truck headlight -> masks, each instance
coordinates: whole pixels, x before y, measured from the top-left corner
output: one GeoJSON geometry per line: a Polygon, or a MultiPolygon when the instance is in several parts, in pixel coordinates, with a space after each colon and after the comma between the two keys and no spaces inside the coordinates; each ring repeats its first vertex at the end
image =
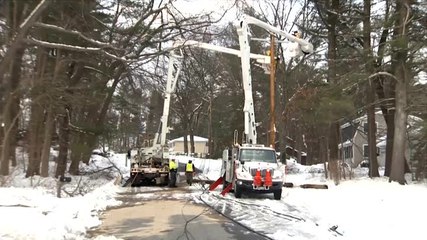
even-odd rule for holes
{"type": "Polygon", "coordinates": [[[243,172],[240,170],[235,171],[237,172],[237,178],[242,179],[251,180],[253,179],[252,175],[248,172],[244,171],[243,172]]]}
{"type": "Polygon", "coordinates": [[[275,171],[272,178],[275,179],[281,179],[283,176],[281,172],[279,171],[275,171]]]}

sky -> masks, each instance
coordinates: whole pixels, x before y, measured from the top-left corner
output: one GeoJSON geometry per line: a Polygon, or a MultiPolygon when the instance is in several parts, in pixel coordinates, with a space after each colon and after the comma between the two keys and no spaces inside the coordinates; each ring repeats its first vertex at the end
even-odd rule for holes
{"type": "MultiPolygon", "coordinates": [[[[292,182],[296,187],[292,188],[284,188],[281,201],[274,200],[271,195],[245,195],[240,199],[234,198],[233,194],[228,194],[223,197],[219,194],[221,187],[211,192],[203,191],[198,184],[188,187],[189,193],[172,195],[178,199],[187,198],[196,203],[207,204],[244,225],[257,231],[261,231],[273,239],[390,239],[425,239],[425,222],[420,220],[427,212],[425,201],[427,197],[427,182],[412,182],[410,174],[407,177],[409,184],[404,186],[394,183],[389,183],[387,178],[370,179],[366,177],[367,168],[354,169],[355,178],[341,181],[337,186],[324,178],[322,165],[302,166],[289,159],[286,182],[292,182]],[[304,189],[297,186],[306,183],[327,184],[330,189],[304,189]],[[329,230],[336,225],[336,231],[329,230]]],[[[66,186],[67,192],[72,192],[79,186],[84,189],[85,195],[70,197],[63,193],[63,198],[56,198],[56,180],[52,178],[41,178],[25,179],[22,169],[15,169],[13,177],[6,180],[4,185],[0,189],[0,215],[5,217],[0,218],[0,240],[26,239],[36,240],[77,239],[116,240],[114,236],[98,236],[90,238],[86,235],[87,231],[101,224],[100,215],[109,207],[119,207],[123,203],[115,199],[118,194],[128,189],[114,184],[115,178],[120,173],[113,171],[109,173],[110,178],[94,177],[73,178],[72,182],[66,186]]],[[[114,163],[125,177],[130,172],[125,164],[125,154],[114,154],[108,159],[93,154],[89,167],[81,165],[84,171],[88,171],[107,167],[114,163]]],[[[203,173],[196,177],[216,180],[219,176],[221,161],[209,159],[193,159],[197,169],[202,169],[203,173]]],[[[152,197],[152,187],[142,187],[137,197],[142,200],[152,197]]],[[[186,162],[189,158],[185,156],[175,156],[181,162],[186,162]]]]}
{"type": "Polygon", "coordinates": [[[180,11],[185,15],[192,15],[196,13],[199,14],[204,13],[208,14],[209,13],[213,13],[214,18],[218,19],[222,16],[225,11],[227,11],[224,16],[223,22],[236,20],[237,13],[234,4],[234,0],[220,0],[216,1],[208,0],[177,0],[173,5],[180,11]]]}

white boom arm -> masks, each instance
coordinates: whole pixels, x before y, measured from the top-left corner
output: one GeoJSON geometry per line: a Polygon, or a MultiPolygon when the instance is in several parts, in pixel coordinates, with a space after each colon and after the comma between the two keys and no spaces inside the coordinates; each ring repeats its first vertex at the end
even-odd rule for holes
{"type": "Polygon", "coordinates": [[[248,143],[257,144],[257,137],[255,117],[254,106],[252,92],[252,83],[250,63],[249,54],[250,56],[249,34],[249,24],[256,25],[269,31],[275,33],[284,37],[291,41],[294,41],[298,43],[301,51],[305,53],[313,53],[313,45],[310,43],[302,39],[300,39],[278,28],[272,26],[262,21],[247,15],[243,15],[242,19],[238,22],[237,26],[237,32],[239,37],[239,41],[241,54],[242,75],[245,97],[244,110],[244,123],[245,127],[244,131],[247,144],[248,143]]]}
{"type": "Polygon", "coordinates": [[[175,55],[172,50],[169,55],[169,59],[167,79],[165,91],[163,110],[163,114],[161,118],[160,129],[160,134],[156,133],[154,140],[154,146],[158,145],[165,146],[166,142],[166,135],[169,131],[168,124],[168,119],[171,97],[172,94],[175,90],[176,85],[181,68],[180,62],[178,60],[179,56],[175,55]]]}
{"type": "MultiPolygon", "coordinates": [[[[225,53],[238,56],[239,57],[241,57],[241,51],[236,49],[228,48],[211,44],[200,42],[195,41],[191,40],[186,40],[188,41],[176,41],[175,43],[176,45],[185,46],[196,47],[213,51],[225,53]]],[[[257,60],[257,62],[265,64],[270,64],[270,56],[249,53],[249,57],[257,60]]]]}
{"type": "MultiPolygon", "coordinates": [[[[213,51],[225,53],[235,55],[241,57],[241,51],[234,49],[228,48],[206,43],[190,40],[185,41],[176,41],[174,44],[174,48],[171,50],[168,68],[167,83],[166,82],[165,96],[163,110],[163,114],[161,120],[160,133],[156,133],[154,140],[154,146],[165,146],[166,142],[166,135],[169,131],[168,122],[168,118],[170,105],[171,95],[175,90],[176,85],[179,74],[181,69],[179,60],[177,59],[182,57],[177,55],[175,55],[173,49],[187,46],[192,47],[196,47],[213,51]],[[176,70],[175,65],[179,65],[176,70]]],[[[265,55],[247,53],[246,57],[251,58],[256,59],[259,63],[268,64],[270,63],[270,57],[265,55]]]]}

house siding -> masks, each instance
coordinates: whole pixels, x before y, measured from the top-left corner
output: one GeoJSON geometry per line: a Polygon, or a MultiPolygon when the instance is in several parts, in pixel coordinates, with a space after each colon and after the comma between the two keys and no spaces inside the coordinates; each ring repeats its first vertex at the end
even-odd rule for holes
{"type": "MultiPolygon", "coordinates": [[[[366,115],[365,117],[360,118],[353,123],[353,126],[356,126],[354,134],[352,141],[353,151],[353,159],[347,159],[347,162],[351,164],[352,167],[357,167],[363,160],[368,160],[368,158],[364,157],[364,145],[368,145],[368,140],[367,133],[365,133],[365,125],[367,121],[366,115]]],[[[381,137],[385,136],[387,131],[387,127],[384,118],[380,112],[375,113],[375,118],[377,129],[377,135],[376,133],[377,141],[381,137]]],[[[383,152],[380,147],[379,154],[377,158],[378,163],[381,167],[385,165],[385,149],[383,152]]],[[[344,127],[342,131],[345,132],[348,127],[344,127]]]]}
{"type": "MultiPolygon", "coordinates": [[[[196,156],[202,157],[206,157],[209,152],[208,143],[208,139],[201,141],[195,141],[194,143],[195,151],[194,153],[198,155],[196,156]]],[[[183,139],[174,139],[176,140],[172,140],[169,144],[169,147],[173,149],[172,152],[176,153],[177,154],[184,154],[184,143],[183,139]]],[[[189,152],[191,148],[191,144],[189,140],[188,140],[187,144],[189,152]]]]}

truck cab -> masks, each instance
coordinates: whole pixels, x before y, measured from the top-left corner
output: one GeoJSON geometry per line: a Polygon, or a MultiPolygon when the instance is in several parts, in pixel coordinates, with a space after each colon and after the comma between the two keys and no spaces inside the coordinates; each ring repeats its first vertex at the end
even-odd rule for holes
{"type": "Polygon", "coordinates": [[[276,200],[281,200],[282,188],[284,180],[284,166],[277,160],[275,149],[259,144],[244,144],[242,145],[237,145],[230,149],[224,150],[223,155],[223,160],[222,175],[224,180],[223,185],[224,189],[231,183],[236,198],[240,198],[243,192],[268,193],[273,193],[276,200]]]}

